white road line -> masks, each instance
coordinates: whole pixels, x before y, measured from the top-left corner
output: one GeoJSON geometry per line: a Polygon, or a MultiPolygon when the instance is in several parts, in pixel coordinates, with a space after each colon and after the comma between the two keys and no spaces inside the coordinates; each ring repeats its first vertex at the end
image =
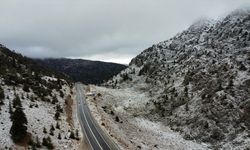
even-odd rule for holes
{"type": "Polygon", "coordinates": [[[90,118],[90,119],[94,126],[94,129],[95,127],[97,131],[103,140],[109,148],[110,150],[111,148],[109,146],[109,145],[104,138],[102,134],[100,134],[100,133],[95,125],[95,124],[91,117],[90,118]]]}
{"type": "MultiPolygon", "coordinates": [[[[93,122],[92,117],[92,115],[90,114],[91,115],[90,119],[96,129],[103,140],[109,148],[110,150],[111,148],[110,149],[109,145],[106,141],[102,134],[101,135],[99,131],[98,131],[96,126],[94,125],[97,125],[93,122]]],[[[81,91],[83,91],[82,85],[81,87],[81,91]]],[[[88,109],[90,108],[88,107],[87,105],[88,109]]],[[[91,114],[90,110],[89,111],[91,114]]]]}
{"type": "MultiPolygon", "coordinates": [[[[77,111],[78,113],[77,114],[78,114],[78,119],[80,119],[81,121],[79,121],[81,125],[81,127],[84,133],[85,133],[87,140],[88,140],[89,144],[90,145],[92,150],[94,150],[93,146],[92,145],[87,134],[87,132],[85,130],[84,126],[83,126],[82,120],[81,120],[81,115],[80,115],[80,108],[78,102],[77,102],[77,111]]],[[[77,94],[78,98],[79,98],[79,94],[77,94]]],[[[77,98],[76,98],[77,99],[77,98]]],[[[77,100],[78,101],[78,100],[77,100]]]]}
{"type": "MultiPolygon", "coordinates": [[[[89,128],[94,138],[98,144],[99,147],[103,150],[103,149],[98,141],[91,128],[89,125],[89,124],[85,115],[84,111],[82,111],[87,124],[87,125],[89,128]]],[[[82,95],[80,91],[79,93],[81,96],[82,98],[82,95]]],[[[81,103],[82,105],[82,100],[81,103]]]]}
{"type": "Polygon", "coordinates": [[[90,144],[92,150],[94,150],[94,149],[89,139],[85,130],[81,121],[80,122],[80,123],[84,133],[85,133],[87,139],[89,144],[90,144]]]}

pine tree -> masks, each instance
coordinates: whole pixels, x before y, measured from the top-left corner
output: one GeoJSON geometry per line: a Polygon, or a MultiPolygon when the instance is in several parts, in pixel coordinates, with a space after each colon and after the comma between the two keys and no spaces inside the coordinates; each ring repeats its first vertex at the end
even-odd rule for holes
{"type": "Polygon", "coordinates": [[[46,134],[47,132],[46,128],[44,126],[43,131],[43,133],[46,134]]]}
{"type": "Polygon", "coordinates": [[[56,128],[59,129],[60,129],[59,121],[58,123],[57,121],[56,128]]]}
{"type": "Polygon", "coordinates": [[[27,126],[26,126],[28,122],[27,121],[26,115],[25,114],[22,109],[22,107],[16,107],[15,111],[12,116],[12,126],[10,130],[11,138],[12,138],[14,142],[19,142],[22,138],[26,136],[27,132],[27,126]]]}
{"type": "Polygon", "coordinates": [[[53,132],[55,129],[53,125],[51,125],[50,131],[50,135],[53,136],[54,134],[54,132],[53,132]]]}
{"type": "Polygon", "coordinates": [[[61,140],[61,134],[59,132],[58,137],[58,139],[61,140]]]}
{"type": "Polygon", "coordinates": [[[52,143],[52,141],[50,137],[47,138],[48,143],[47,148],[49,149],[53,149],[54,147],[52,143]]]}
{"type": "Polygon", "coordinates": [[[36,137],[36,147],[41,148],[41,144],[38,137],[36,137]]]}
{"type": "Polygon", "coordinates": [[[56,104],[58,101],[57,97],[55,96],[53,96],[52,100],[52,104],[56,104]]]}
{"type": "Polygon", "coordinates": [[[46,137],[48,138],[43,138],[43,140],[42,144],[48,148],[48,149],[52,149],[55,147],[53,145],[50,137],[46,137]]]}
{"type": "Polygon", "coordinates": [[[43,138],[42,143],[43,146],[47,146],[48,144],[47,138],[43,138]]]}
{"type": "Polygon", "coordinates": [[[54,131],[55,129],[53,125],[51,125],[51,129],[50,130],[54,131]]]}
{"type": "Polygon", "coordinates": [[[11,101],[9,101],[9,108],[10,118],[12,118],[13,111],[11,101]]]}
{"type": "Polygon", "coordinates": [[[23,91],[27,92],[31,92],[30,91],[29,87],[27,83],[24,83],[23,87],[23,91]]]}
{"type": "Polygon", "coordinates": [[[13,101],[13,108],[22,107],[21,101],[18,95],[15,94],[15,97],[13,101]]]}
{"type": "Polygon", "coordinates": [[[5,97],[4,92],[4,91],[0,85],[0,105],[3,105],[4,103],[4,101],[3,101],[5,97]]]}
{"type": "Polygon", "coordinates": [[[55,120],[59,120],[60,114],[57,110],[54,117],[55,117],[55,120]]]}
{"type": "Polygon", "coordinates": [[[70,136],[71,139],[75,139],[75,135],[73,131],[71,131],[70,136]]]}

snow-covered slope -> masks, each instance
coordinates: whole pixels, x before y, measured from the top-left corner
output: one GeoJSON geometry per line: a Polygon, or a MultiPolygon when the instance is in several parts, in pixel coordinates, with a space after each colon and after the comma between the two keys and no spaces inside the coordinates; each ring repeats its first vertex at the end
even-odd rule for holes
{"type": "Polygon", "coordinates": [[[150,99],[142,110],[148,110],[146,116],[152,120],[156,120],[161,122],[172,129],[181,133],[185,139],[194,140],[211,144],[216,148],[238,148],[243,149],[250,145],[250,90],[250,10],[238,10],[219,21],[210,21],[204,20],[198,21],[189,28],[181,33],[166,41],[161,42],[150,47],[134,58],[127,69],[123,71],[112,79],[105,85],[116,88],[127,88],[132,87],[148,95],[150,99]]]}
{"type": "Polygon", "coordinates": [[[39,148],[46,149],[46,144],[44,144],[43,139],[50,137],[54,149],[77,149],[80,141],[70,138],[70,133],[72,132],[76,133],[77,128],[69,120],[70,116],[72,119],[72,114],[69,110],[70,98],[72,94],[71,83],[68,81],[61,75],[56,74],[52,71],[46,69],[41,66],[37,65],[34,61],[19,54],[14,53],[7,48],[1,45],[0,50],[0,88],[3,90],[4,96],[0,98],[3,103],[0,104],[0,149],[25,149],[30,148],[35,149],[39,148]],[[27,119],[27,135],[19,142],[15,144],[11,138],[10,130],[12,126],[11,113],[15,111],[14,104],[14,100],[18,97],[21,101],[22,107],[27,119]]]}

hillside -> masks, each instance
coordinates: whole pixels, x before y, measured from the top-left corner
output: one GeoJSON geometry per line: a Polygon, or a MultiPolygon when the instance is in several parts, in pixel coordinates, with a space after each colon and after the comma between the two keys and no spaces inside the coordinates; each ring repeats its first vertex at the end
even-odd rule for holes
{"type": "Polygon", "coordinates": [[[210,148],[241,149],[249,148],[250,142],[250,79],[250,10],[238,10],[233,12],[223,19],[219,21],[202,20],[195,23],[186,30],[178,34],[169,40],[161,42],[150,47],[134,58],[127,69],[123,71],[105,84],[106,86],[113,87],[120,89],[132,89],[141,93],[145,94],[148,99],[133,99],[115,102],[111,106],[108,99],[101,105],[106,105],[117,114],[126,112],[131,114],[131,117],[139,116],[148,118],[152,121],[160,122],[181,134],[185,139],[212,144],[210,148]],[[134,102],[137,104],[135,108],[134,102]]]}
{"type": "Polygon", "coordinates": [[[78,128],[72,119],[72,112],[69,111],[72,106],[70,105],[72,92],[71,88],[72,84],[64,75],[58,74],[39,65],[31,59],[25,57],[10,50],[2,45],[0,45],[0,121],[1,125],[0,130],[0,149],[21,149],[30,148],[34,149],[38,148],[49,149],[54,148],[59,149],[66,148],[75,149],[78,145],[78,141],[70,138],[69,134],[78,132],[78,128]]]}
{"type": "Polygon", "coordinates": [[[98,61],[93,61],[78,59],[69,59],[63,58],[61,59],[41,59],[35,60],[38,62],[52,69],[65,74],[69,76],[75,81],[79,81],[86,84],[99,84],[104,82],[102,81],[106,81],[108,80],[115,75],[116,75],[122,70],[126,69],[128,67],[127,66],[119,64],[102,62],[98,61]]]}

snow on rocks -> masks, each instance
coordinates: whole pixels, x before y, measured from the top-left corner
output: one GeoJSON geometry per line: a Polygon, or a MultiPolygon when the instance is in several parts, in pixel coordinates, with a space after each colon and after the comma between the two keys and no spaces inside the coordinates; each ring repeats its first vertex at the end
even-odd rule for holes
{"type": "Polygon", "coordinates": [[[155,122],[150,120],[145,117],[138,116],[139,114],[142,115],[145,111],[145,105],[147,105],[149,98],[144,94],[129,88],[125,89],[111,89],[102,87],[92,86],[90,87],[102,95],[101,96],[91,97],[87,95],[87,101],[89,105],[90,109],[94,116],[97,121],[106,133],[108,133],[113,139],[119,145],[121,149],[163,149],[161,150],[170,149],[176,150],[183,149],[207,149],[208,145],[204,144],[200,144],[190,141],[185,140],[179,133],[173,131],[159,122],[155,122]],[[119,122],[116,117],[116,115],[119,119],[119,122]]]}
{"type": "MultiPolygon", "coordinates": [[[[55,149],[77,149],[80,145],[79,141],[75,140],[69,138],[70,132],[72,130],[71,126],[67,123],[67,115],[65,110],[61,114],[59,120],[55,120],[56,106],[48,102],[41,101],[37,100],[32,102],[29,98],[32,97],[36,97],[32,91],[28,92],[24,92],[21,86],[19,88],[18,86],[14,87],[4,85],[3,87],[5,95],[4,105],[1,106],[0,117],[0,149],[8,148],[21,149],[25,148],[15,145],[11,139],[9,131],[12,125],[10,118],[9,109],[9,103],[13,101],[15,94],[19,96],[21,100],[24,112],[26,115],[28,121],[27,128],[28,128],[27,132],[31,133],[31,134],[35,142],[37,137],[41,143],[43,138],[50,136],[55,149]],[[50,131],[52,124],[56,130],[53,131],[53,135],[50,135],[50,131]],[[57,123],[59,124],[59,129],[55,128],[57,123]],[[61,139],[58,139],[59,132],[61,135],[61,139]],[[44,128],[46,128],[47,132],[48,133],[44,133],[44,128]]],[[[55,95],[58,100],[58,103],[63,109],[65,104],[65,98],[69,95],[71,90],[68,85],[64,84],[62,87],[62,91],[64,92],[64,97],[61,97],[59,92],[55,90],[52,91],[51,95],[55,95]]],[[[78,129],[80,133],[80,126],[75,123],[75,127],[73,129],[74,133],[78,129]]],[[[50,81],[55,80],[55,78],[50,77],[46,77],[43,79],[50,81]]],[[[75,118],[73,121],[76,122],[75,118]]],[[[82,135],[79,136],[82,137],[82,135]]]]}

